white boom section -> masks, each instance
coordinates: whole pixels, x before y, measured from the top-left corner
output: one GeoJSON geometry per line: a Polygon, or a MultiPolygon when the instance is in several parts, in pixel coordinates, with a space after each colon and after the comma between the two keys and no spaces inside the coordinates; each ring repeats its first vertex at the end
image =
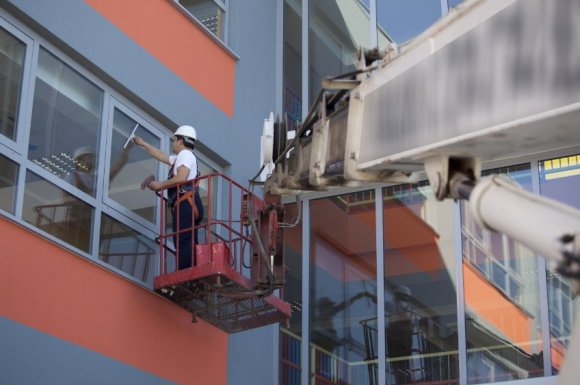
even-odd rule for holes
{"type": "Polygon", "coordinates": [[[379,69],[352,91],[349,110],[349,127],[347,153],[357,158],[357,170],[390,169],[421,169],[425,158],[436,155],[477,157],[483,161],[572,146],[580,143],[580,21],[580,0],[471,0],[454,10],[410,44],[403,47],[397,56],[383,59],[379,69]]]}

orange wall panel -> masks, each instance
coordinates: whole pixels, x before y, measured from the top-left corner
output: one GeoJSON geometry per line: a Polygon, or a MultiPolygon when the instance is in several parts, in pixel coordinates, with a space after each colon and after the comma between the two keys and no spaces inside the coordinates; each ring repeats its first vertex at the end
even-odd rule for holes
{"type": "Polygon", "coordinates": [[[233,116],[234,104],[235,59],[167,0],[86,0],[84,1],[177,75],[229,116],[233,116]]]}
{"type": "Polygon", "coordinates": [[[191,321],[191,314],[152,292],[66,250],[5,219],[0,218],[0,242],[3,246],[0,261],[0,315],[48,334],[65,340],[169,380],[182,384],[227,384],[227,334],[200,320],[195,325],[191,321]]]}

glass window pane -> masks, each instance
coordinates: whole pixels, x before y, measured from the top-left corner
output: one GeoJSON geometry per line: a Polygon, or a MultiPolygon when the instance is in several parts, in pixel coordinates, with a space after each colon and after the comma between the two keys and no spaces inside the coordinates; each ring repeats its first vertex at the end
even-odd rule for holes
{"type": "MultiPolygon", "coordinates": [[[[284,299],[291,305],[292,313],[288,328],[281,324],[280,333],[280,383],[283,385],[292,385],[300,383],[301,363],[302,324],[302,219],[295,226],[284,229],[284,257],[285,263],[288,268],[285,276],[284,299]]],[[[285,223],[295,223],[297,216],[301,217],[297,209],[297,204],[290,204],[285,206],[285,223]]]]}
{"type": "Polygon", "coordinates": [[[454,207],[451,201],[438,202],[425,182],[418,184],[383,188],[384,214],[383,220],[385,292],[385,312],[387,371],[387,384],[446,384],[457,383],[459,376],[458,363],[457,312],[455,273],[455,247],[456,241],[453,227],[454,207]]]}
{"type": "Polygon", "coordinates": [[[224,37],[224,29],[225,15],[223,11],[214,1],[208,0],[178,0],[179,3],[192,15],[217,37],[223,41],[224,37]]]}
{"type": "Polygon", "coordinates": [[[284,52],[283,56],[284,76],[284,111],[288,117],[288,131],[296,130],[298,123],[302,121],[302,28],[301,1],[290,1],[286,0],[284,3],[284,52]]]}
{"type": "Polygon", "coordinates": [[[337,196],[311,201],[311,217],[310,235],[311,265],[310,316],[311,372],[318,383],[369,384],[376,375],[377,367],[377,343],[378,339],[377,318],[376,259],[374,191],[337,196]]]}
{"type": "Polygon", "coordinates": [[[91,238],[91,233],[94,211],[92,207],[63,190],[33,173],[28,171],[26,175],[26,181],[23,212],[23,220],[85,252],[90,252],[91,238]]]}
{"type": "Polygon", "coordinates": [[[98,145],[100,136],[101,112],[104,92],[61,61],[45,50],[41,48],[38,63],[38,73],[36,78],[28,157],[37,164],[88,194],[95,196],[98,164],[98,145]]]}
{"type": "Polygon", "coordinates": [[[367,8],[357,0],[331,0],[327,1],[309,1],[309,66],[310,70],[309,77],[309,85],[310,105],[315,100],[321,88],[321,80],[326,77],[342,74],[353,70],[359,47],[370,47],[370,18],[367,8]]]}
{"type": "Polygon", "coordinates": [[[116,268],[146,283],[151,284],[156,273],[157,269],[159,246],[153,241],[147,238],[107,215],[103,214],[101,217],[101,222],[99,248],[99,259],[116,268]]]}
{"type": "Polygon", "coordinates": [[[14,214],[16,194],[16,188],[18,176],[18,164],[1,155],[0,156],[0,209],[14,214]]]}
{"type": "Polygon", "coordinates": [[[387,36],[390,36],[397,44],[402,44],[415,37],[428,28],[441,17],[441,3],[437,0],[432,1],[416,0],[377,0],[377,25],[379,36],[378,40],[380,48],[387,48],[388,41],[387,36]]]}
{"type": "Polygon", "coordinates": [[[0,134],[14,140],[16,139],[16,128],[18,108],[19,104],[26,45],[0,27],[0,134]]]}
{"type": "MultiPolygon", "coordinates": [[[[550,334],[551,334],[552,370],[553,374],[557,374],[560,370],[570,337],[570,328],[575,322],[577,313],[580,309],[580,301],[570,301],[570,282],[565,278],[554,272],[548,271],[548,280],[552,283],[548,285],[549,303],[549,313],[557,313],[558,317],[551,317],[550,334]]],[[[540,186],[541,194],[580,209],[580,195],[576,191],[580,185],[580,155],[574,155],[550,159],[539,162],[540,180],[540,186]]]]}
{"type": "MultiPolygon", "coordinates": [[[[506,237],[504,238],[511,247],[503,248],[503,242],[486,230],[482,230],[481,234],[469,232],[473,218],[463,202],[461,208],[463,212],[462,237],[464,241],[479,242],[482,246],[481,259],[485,260],[488,270],[483,275],[465,255],[463,259],[464,289],[465,293],[467,356],[468,365],[467,372],[469,384],[496,382],[543,376],[543,350],[538,281],[528,278],[537,276],[537,256],[523,246],[506,237]]],[[[515,181],[530,192],[532,179],[529,164],[525,164],[484,171],[484,175],[501,174],[515,181]]]]}
{"type": "MultiPolygon", "coordinates": [[[[141,184],[146,177],[153,175],[159,181],[158,168],[158,162],[130,141],[125,149],[124,146],[131,133],[138,123],[119,110],[115,108],[113,121],[112,134],[111,155],[108,161],[109,171],[109,185],[108,196],[115,201],[151,223],[155,223],[158,197],[148,189],[141,190],[141,184]]],[[[138,126],[135,135],[139,136],[156,148],[160,148],[160,139],[141,126],[138,126]]]]}

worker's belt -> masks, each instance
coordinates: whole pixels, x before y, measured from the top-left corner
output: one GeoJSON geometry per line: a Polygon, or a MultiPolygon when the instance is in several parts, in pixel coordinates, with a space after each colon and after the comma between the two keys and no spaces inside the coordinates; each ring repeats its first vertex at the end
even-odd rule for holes
{"type": "Polygon", "coordinates": [[[193,209],[194,217],[197,220],[199,216],[199,211],[197,207],[194,202],[194,192],[193,190],[189,190],[179,194],[177,200],[172,206],[173,211],[182,202],[186,200],[187,200],[193,209]]]}

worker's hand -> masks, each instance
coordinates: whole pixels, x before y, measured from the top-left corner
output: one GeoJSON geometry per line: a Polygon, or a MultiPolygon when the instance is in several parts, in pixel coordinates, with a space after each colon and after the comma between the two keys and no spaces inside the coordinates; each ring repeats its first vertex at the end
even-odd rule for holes
{"type": "Polygon", "coordinates": [[[155,181],[151,181],[148,185],[147,187],[152,190],[154,191],[158,191],[162,189],[162,186],[160,182],[155,181]]]}
{"type": "Polygon", "coordinates": [[[132,140],[133,142],[134,143],[139,146],[144,147],[146,146],[147,142],[145,142],[142,138],[138,136],[134,136],[132,140]]]}

